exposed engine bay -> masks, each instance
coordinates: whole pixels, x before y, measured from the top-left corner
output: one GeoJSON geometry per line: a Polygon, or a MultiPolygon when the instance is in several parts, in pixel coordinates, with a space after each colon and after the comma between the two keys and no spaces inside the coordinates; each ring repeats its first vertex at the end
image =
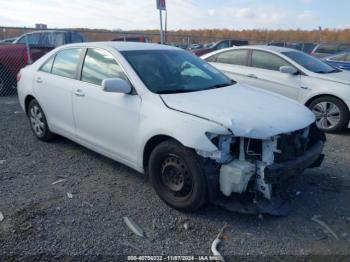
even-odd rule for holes
{"type": "Polygon", "coordinates": [[[287,191],[287,182],[290,178],[300,174],[307,168],[318,167],[322,162],[324,157],[322,151],[326,138],[323,132],[318,129],[315,124],[313,124],[303,129],[283,134],[277,135],[265,140],[225,135],[220,136],[212,134],[207,134],[208,138],[214,143],[219,150],[210,153],[196,150],[199,155],[207,159],[211,159],[217,167],[216,178],[212,168],[207,174],[210,198],[212,202],[229,210],[252,214],[261,213],[266,213],[274,215],[287,215],[290,210],[290,203],[287,191]]]}

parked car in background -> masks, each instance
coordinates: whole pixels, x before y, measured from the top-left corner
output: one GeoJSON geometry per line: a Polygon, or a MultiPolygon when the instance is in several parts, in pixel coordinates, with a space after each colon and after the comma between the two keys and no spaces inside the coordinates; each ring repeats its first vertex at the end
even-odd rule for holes
{"type": "Polygon", "coordinates": [[[320,44],[319,44],[312,50],[311,55],[315,56],[316,57],[321,58],[339,53],[340,52],[342,52],[346,50],[350,50],[350,43],[322,43],[320,44]]]}
{"type": "Polygon", "coordinates": [[[142,42],[147,43],[151,42],[150,38],[145,36],[139,36],[134,35],[130,36],[124,36],[112,39],[111,41],[116,41],[133,42],[142,42]]]}
{"type": "Polygon", "coordinates": [[[288,42],[271,42],[267,44],[270,46],[276,46],[290,48],[302,51],[309,54],[313,51],[317,44],[315,43],[306,43],[288,42]]]}
{"type": "Polygon", "coordinates": [[[190,47],[191,50],[196,49],[202,48],[205,46],[202,44],[192,44],[190,47]]]}
{"type": "Polygon", "coordinates": [[[147,173],[156,192],[165,203],[177,209],[191,211],[199,208],[209,201],[232,209],[231,200],[238,201],[248,209],[238,208],[241,212],[266,213],[283,216],[289,211],[287,202],[280,195],[286,195],[285,181],[307,168],[319,166],[323,159],[322,150],[325,139],[324,134],[316,128],[314,114],[304,106],[290,99],[257,89],[246,87],[231,80],[222,73],[204,61],[181,49],[165,45],[123,42],[99,42],[67,45],[54,50],[20,72],[18,86],[19,101],[28,116],[33,133],[38,139],[48,141],[55,132],[106,156],[123,163],[142,173],[147,173]]]}
{"type": "Polygon", "coordinates": [[[344,52],[322,58],[324,61],[331,65],[341,69],[344,70],[350,70],[350,50],[345,52],[344,52]]]}
{"type": "Polygon", "coordinates": [[[20,69],[29,64],[35,61],[48,52],[57,46],[65,44],[85,41],[84,37],[80,33],[72,31],[52,30],[47,30],[43,31],[38,31],[25,34],[16,39],[14,43],[0,44],[0,96],[15,92],[13,91],[16,84],[16,76],[20,69]]]}
{"type": "Polygon", "coordinates": [[[229,40],[224,40],[216,42],[213,43],[204,48],[200,48],[198,49],[192,50],[192,53],[198,56],[205,55],[203,54],[209,53],[213,51],[222,49],[234,46],[237,46],[248,45],[248,41],[244,40],[240,40],[228,39],[229,40]]]}
{"type": "Polygon", "coordinates": [[[218,51],[202,56],[203,59],[211,63],[232,79],[242,83],[254,86],[283,95],[296,100],[309,107],[314,113],[316,117],[318,127],[325,131],[338,131],[347,127],[349,123],[350,93],[350,72],[337,69],[314,57],[297,50],[273,46],[247,46],[245,47],[239,47],[218,51]]]}
{"type": "Polygon", "coordinates": [[[66,44],[72,43],[76,43],[85,42],[84,36],[80,33],[75,31],[55,30],[45,30],[41,31],[37,31],[29,33],[24,34],[17,38],[13,43],[16,44],[25,44],[49,47],[55,47],[66,44]]]}
{"type": "Polygon", "coordinates": [[[0,44],[8,43],[12,43],[18,38],[16,37],[12,38],[8,38],[1,40],[0,39],[0,44]]]}

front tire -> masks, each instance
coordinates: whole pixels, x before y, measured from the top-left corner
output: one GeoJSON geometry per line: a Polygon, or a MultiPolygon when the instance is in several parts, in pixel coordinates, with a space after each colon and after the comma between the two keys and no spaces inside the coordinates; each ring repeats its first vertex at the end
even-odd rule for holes
{"type": "Polygon", "coordinates": [[[31,128],[34,134],[38,139],[43,141],[47,141],[53,138],[55,136],[54,135],[50,130],[47,122],[46,117],[42,109],[37,100],[33,99],[29,104],[28,109],[28,116],[31,128]]]}
{"type": "Polygon", "coordinates": [[[340,131],[344,129],[348,126],[349,120],[349,110],[345,104],[339,99],[334,97],[328,96],[323,96],[312,101],[309,105],[309,107],[316,116],[316,123],[318,127],[322,130],[326,132],[335,132],[340,131]]]}
{"type": "Polygon", "coordinates": [[[185,211],[195,211],[204,205],[207,200],[207,189],[206,180],[199,163],[196,153],[190,149],[173,140],[168,140],[161,143],[152,151],[149,162],[149,174],[151,183],[159,197],[167,204],[173,208],[185,211]]]}

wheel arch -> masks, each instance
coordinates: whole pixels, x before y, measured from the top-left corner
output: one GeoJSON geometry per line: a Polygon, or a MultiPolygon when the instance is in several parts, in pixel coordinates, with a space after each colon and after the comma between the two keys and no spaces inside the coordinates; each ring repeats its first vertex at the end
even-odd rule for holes
{"type": "Polygon", "coordinates": [[[332,97],[339,100],[347,107],[348,111],[350,110],[348,106],[344,100],[335,95],[329,94],[319,94],[310,98],[305,102],[305,106],[307,106],[308,107],[311,103],[313,101],[316,99],[323,97],[332,97]]]}
{"type": "Polygon", "coordinates": [[[150,138],[146,143],[143,150],[143,158],[142,163],[144,171],[146,172],[147,169],[150,156],[155,147],[161,143],[167,140],[174,140],[182,144],[182,143],[178,141],[178,140],[171,136],[162,134],[158,134],[160,135],[156,135],[150,138]]]}
{"type": "Polygon", "coordinates": [[[31,95],[27,95],[24,101],[24,106],[25,112],[28,116],[28,108],[31,101],[35,99],[35,97],[31,95]]]}

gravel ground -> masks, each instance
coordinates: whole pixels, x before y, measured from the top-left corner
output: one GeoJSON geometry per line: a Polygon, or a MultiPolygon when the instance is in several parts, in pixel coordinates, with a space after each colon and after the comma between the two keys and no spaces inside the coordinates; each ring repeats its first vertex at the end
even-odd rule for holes
{"type": "Polygon", "coordinates": [[[0,210],[5,218],[0,224],[0,259],[27,259],[31,256],[42,256],[39,258],[81,258],[95,260],[99,254],[98,259],[124,260],[126,255],[211,255],[210,248],[212,242],[225,223],[229,223],[228,238],[221,244],[220,251],[229,262],[239,255],[248,260],[260,255],[282,261],[281,255],[301,259],[305,256],[320,256],[314,261],[337,259],[336,255],[344,255],[350,258],[350,179],[349,175],[350,163],[350,130],[334,135],[327,135],[326,158],[322,168],[310,169],[297,179],[294,191],[293,210],[289,217],[280,218],[268,216],[260,217],[232,213],[213,206],[208,206],[196,213],[182,213],[168,207],[157,197],[150,184],[147,177],[64,138],[60,137],[49,143],[39,141],[32,135],[26,116],[21,110],[16,98],[0,98],[0,210]],[[135,221],[146,231],[146,238],[141,238],[133,234],[124,223],[123,216],[131,217],[135,221]],[[311,218],[316,215],[329,226],[336,236],[335,237],[311,218]],[[65,181],[53,185],[52,183],[61,179],[65,181]],[[69,198],[66,193],[71,193],[73,197],[69,198]]]}

